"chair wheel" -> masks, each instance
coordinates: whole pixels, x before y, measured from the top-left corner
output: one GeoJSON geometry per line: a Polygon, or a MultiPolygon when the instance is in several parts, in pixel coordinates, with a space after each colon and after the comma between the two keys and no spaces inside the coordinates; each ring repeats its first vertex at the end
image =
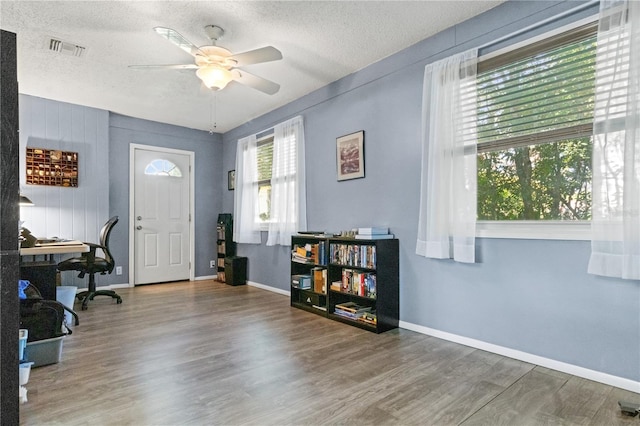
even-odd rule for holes
{"type": "Polygon", "coordinates": [[[88,309],[88,306],[87,306],[83,304],[81,307],[81,311],[82,309],[83,311],[88,309]]]}
{"type": "Polygon", "coordinates": [[[117,304],[122,304],[122,299],[120,298],[117,299],[117,304]]]}

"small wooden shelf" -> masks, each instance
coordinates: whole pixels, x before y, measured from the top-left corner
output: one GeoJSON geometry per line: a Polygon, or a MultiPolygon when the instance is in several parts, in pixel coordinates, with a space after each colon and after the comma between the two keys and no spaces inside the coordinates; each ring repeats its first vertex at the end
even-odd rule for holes
{"type": "Polygon", "coordinates": [[[26,147],[26,183],[32,185],[60,186],[65,187],[78,187],[78,152],[26,147]]]}

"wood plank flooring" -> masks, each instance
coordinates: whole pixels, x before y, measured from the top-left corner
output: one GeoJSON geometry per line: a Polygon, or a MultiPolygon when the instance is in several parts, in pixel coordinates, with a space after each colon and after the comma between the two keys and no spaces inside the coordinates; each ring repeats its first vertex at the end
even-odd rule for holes
{"type": "Polygon", "coordinates": [[[378,335],[290,307],[288,297],[248,286],[231,287],[212,280],[151,285],[118,290],[124,301],[118,306],[111,298],[97,297],[86,311],[78,311],[81,323],[64,339],[62,362],[33,369],[28,385],[28,402],[21,405],[21,425],[462,425],[640,425],[640,419],[621,415],[616,402],[620,399],[640,401],[640,395],[407,330],[398,329],[378,335]]]}

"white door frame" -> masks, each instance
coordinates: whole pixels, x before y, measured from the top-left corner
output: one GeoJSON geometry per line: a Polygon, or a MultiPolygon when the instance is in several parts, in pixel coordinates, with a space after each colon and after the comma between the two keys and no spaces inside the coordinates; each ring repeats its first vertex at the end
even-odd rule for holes
{"type": "Polygon", "coordinates": [[[190,169],[189,178],[190,193],[189,196],[189,237],[190,241],[189,248],[189,281],[195,281],[195,217],[194,213],[195,207],[195,160],[195,153],[191,151],[160,147],[149,145],[130,143],[130,152],[129,207],[129,287],[135,287],[135,233],[133,232],[135,225],[134,197],[135,187],[134,165],[135,150],[139,149],[161,153],[171,153],[188,156],[190,169]]]}

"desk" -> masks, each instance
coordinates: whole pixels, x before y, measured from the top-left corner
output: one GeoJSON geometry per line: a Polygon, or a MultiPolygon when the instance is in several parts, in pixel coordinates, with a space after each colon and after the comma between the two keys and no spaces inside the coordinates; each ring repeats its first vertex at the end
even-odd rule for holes
{"type": "Polygon", "coordinates": [[[79,241],[70,241],[68,242],[37,245],[34,247],[24,248],[20,248],[20,255],[25,256],[29,255],[34,256],[38,256],[40,255],[47,256],[55,254],[63,254],[89,252],[90,246],[79,241]]]}
{"type": "Polygon", "coordinates": [[[44,299],[52,300],[56,300],[56,283],[57,265],[52,256],[56,254],[82,253],[90,250],[89,246],[78,241],[53,244],[46,244],[28,248],[20,248],[19,252],[21,257],[20,268],[20,273],[21,279],[29,280],[40,292],[44,299]],[[25,261],[21,258],[25,256],[33,256],[33,261],[25,261]],[[44,256],[44,261],[37,261],[36,256],[44,256]]]}

